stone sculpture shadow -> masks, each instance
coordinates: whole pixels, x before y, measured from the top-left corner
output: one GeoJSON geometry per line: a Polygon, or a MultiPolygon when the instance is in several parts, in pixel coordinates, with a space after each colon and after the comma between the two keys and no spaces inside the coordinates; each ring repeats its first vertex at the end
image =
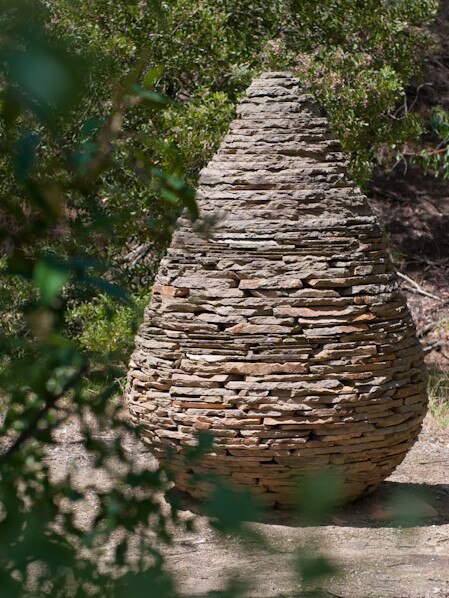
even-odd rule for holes
{"type": "Polygon", "coordinates": [[[391,527],[396,525],[407,527],[441,525],[449,523],[449,484],[408,483],[404,482],[385,481],[372,493],[338,509],[331,519],[331,524],[344,527],[391,527]],[[401,525],[401,517],[398,521],[397,515],[405,515],[397,511],[402,507],[407,508],[407,501],[409,510],[410,524],[401,525]]]}
{"type": "MultiPolygon", "coordinates": [[[[375,491],[368,495],[334,509],[319,521],[306,521],[292,511],[284,509],[268,508],[248,519],[248,523],[255,523],[296,528],[301,527],[326,527],[330,526],[352,528],[390,528],[394,527],[407,528],[434,526],[439,526],[449,524],[449,484],[410,483],[406,482],[385,481],[379,485],[375,491]]],[[[199,515],[204,515],[207,509],[204,502],[194,498],[187,493],[174,489],[180,508],[199,515]]]]}

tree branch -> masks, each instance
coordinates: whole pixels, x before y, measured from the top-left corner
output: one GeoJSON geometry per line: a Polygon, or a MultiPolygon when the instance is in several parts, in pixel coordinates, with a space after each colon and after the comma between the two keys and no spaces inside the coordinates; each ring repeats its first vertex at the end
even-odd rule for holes
{"type": "Polygon", "coordinates": [[[49,396],[46,401],[45,404],[32,420],[27,427],[16,439],[2,455],[0,455],[0,465],[7,461],[8,458],[19,450],[24,443],[33,437],[38,427],[39,423],[48,412],[51,409],[55,406],[58,400],[62,398],[85,373],[87,369],[87,362],[74,374],[66,381],[59,393],[54,394],[49,396]]]}
{"type": "Polygon", "coordinates": [[[443,303],[444,300],[441,298],[433,294],[426,291],[417,283],[414,280],[398,271],[397,272],[398,277],[402,279],[414,287],[412,291],[428,297],[443,303]]]}

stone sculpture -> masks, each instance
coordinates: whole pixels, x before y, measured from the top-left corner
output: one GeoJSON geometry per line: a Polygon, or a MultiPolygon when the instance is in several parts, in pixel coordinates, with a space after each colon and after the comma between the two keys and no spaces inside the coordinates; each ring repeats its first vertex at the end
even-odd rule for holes
{"type": "Polygon", "coordinates": [[[252,83],[217,154],[202,172],[197,197],[202,219],[195,224],[182,217],[167,255],[162,261],[130,365],[127,395],[134,420],[142,426],[143,439],[161,460],[170,446],[175,464],[181,464],[185,448],[195,444],[198,430],[209,430],[215,438],[213,451],[196,466],[179,472],[177,486],[195,495],[205,490],[190,485],[191,473],[218,472],[234,485],[262,494],[268,503],[283,505],[292,502],[298,478],[306,472],[333,466],[343,476],[345,497],[348,501],[371,491],[396,468],[418,436],[426,405],[422,356],[410,316],[385,247],[384,238],[369,203],[347,175],[345,157],[313,99],[302,92],[296,79],[289,73],[267,73],[252,83]],[[200,226],[212,218],[213,222],[208,235],[200,226]]]}

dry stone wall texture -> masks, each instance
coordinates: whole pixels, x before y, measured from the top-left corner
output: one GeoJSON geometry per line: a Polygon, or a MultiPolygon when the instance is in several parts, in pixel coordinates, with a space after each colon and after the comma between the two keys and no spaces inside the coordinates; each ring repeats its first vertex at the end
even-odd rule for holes
{"type": "Polygon", "coordinates": [[[344,478],[344,493],[348,501],[374,489],[402,460],[419,433],[426,405],[421,350],[378,224],[365,195],[347,178],[345,158],[313,99],[302,92],[295,77],[287,73],[267,73],[252,83],[217,154],[202,172],[197,196],[202,218],[196,224],[182,217],[170,248],[159,269],[152,299],[137,337],[130,367],[127,394],[132,416],[142,427],[143,439],[162,460],[169,446],[180,468],[185,448],[195,444],[198,430],[209,430],[215,437],[213,452],[197,466],[179,471],[177,486],[196,495],[206,490],[190,486],[191,473],[219,472],[235,485],[262,494],[270,504],[290,504],[299,475],[333,465],[344,478]]]}

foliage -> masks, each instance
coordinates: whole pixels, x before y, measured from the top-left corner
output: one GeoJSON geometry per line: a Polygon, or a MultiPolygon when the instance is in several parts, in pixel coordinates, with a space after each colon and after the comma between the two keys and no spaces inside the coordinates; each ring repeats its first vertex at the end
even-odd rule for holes
{"type": "Polygon", "coordinates": [[[393,159],[394,148],[401,148],[407,142],[420,140],[425,125],[418,115],[407,109],[406,85],[421,76],[423,54],[431,41],[422,27],[435,17],[438,2],[430,0],[420,0],[383,2],[372,0],[363,3],[352,0],[327,0],[318,7],[313,0],[291,0],[290,5],[292,16],[291,29],[285,33],[274,53],[274,64],[283,53],[288,56],[305,88],[315,95],[328,114],[335,134],[341,140],[343,148],[348,157],[351,174],[362,187],[368,183],[374,165],[381,159],[393,159]],[[385,148],[392,149],[385,154],[385,148]]]}
{"type": "MultiPolygon", "coordinates": [[[[226,93],[221,91],[215,92],[200,88],[190,99],[188,103],[169,108],[162,115],[164,128],[167,132],[167,141],[177,149],[177,153],[188,174],[188,180],[195,184],[197,176],[207,157],[211,156],[221,141],[230,121],[234,115],[234,104],[226,93]]],[[[175,166],[168,155],[165,167],[170,168],[175,166]]]]}
{"type": "MultiPolygon", "coordinates": [[[[141,596],[149,585],[160,596],[174,594],[173,581],[163,572],[161,553],[151,534],[157,532],[158,543],[168,539],[167,525],[177,519],[176,509],[164,514],[155,492],[166,487],[165,472],[137,468],[124,445],[132,431],[118,416],[112,398],[119,390],[117,380],[123,374],[109,352],[108,359],[90,359],[66,333],[64,321],[68,304],[99,291],[106,307],[114,300],[131,306],[127,293],[108,278],[106,265],[88,255],[88,248],[115,236],[117,221],[101,204],[102,190],[115,156],[114,140],[127,138],[122,124],[126,111],[137,105],[150,116],[166,99],[149,88],[138,89],[129,77],[117,83],[115,96],[86,148],[85,136],[88,125],[80,123],[78,137],[69,137],[90,88],[85,83],[89,62],[76,63],[66,47],[46,29],[47,17],[39,4],[29,1],[26,5],[8,4],[2,13],[1,64],[2,145],[1,151],[3,187],[1,233],[5,257],[1,269],[8,282],[2,298],[7,300],[16,285],[21,289],[21,299],[14,308],[21,313],[20,328],[5,325],[1,344],[2,452],[0,459],[0,538],[0,586],[4,596],[83,596],[98,592],[105,596],[119,596],[131,590],[141,596]],[[51,480],[45,456],[57,442],[57,430],[71,418],[78,424],[92,469],[91,481],[80,489],[76,482],[76,472],[68,470],[61,480],[51,480]],[[88,531],[77,523],[75,506],[95,495],[96,512],[88,531]],[[99,557],[109,542],[112,559],[112,571],[102,572],[99,557]],[[139,546],[133,567],[121,570],[133,538],[139,546]],[[113,427],[113,461],[110,447],[93,433],[113,427]],[[113,480],[113,486],[97,484],[100,473],[113,480]],[[85,386],[97,384],[99,391],[87,394],[85,386]],[[151,518],[152,533],[146,529],[151,518]]],[[[161,196],[169,195],[195,211],[191,193],[182,180],[158,170],[161,196]]],[[[134,148],[128,142],[127,155],[133,164],[134,148]]],[[[137,168],[132,177],[137,186],[141,181],[137,168]]],[[[111,335],[104,343],[113,349],[111,335]]]]}
{"type": "Polygon", "coordinates": [[[102,294],[92,299],[91,303],[82,303],[69,310],[67,314],[74,326],[78,321],[81,327],[78,335],[75,330],[71,331],[84,351],[110,355],[112,352],[119,358],[125,359],[132,348],[130,342],[136,331],[137,323],[141,318],[141,314],[149,299],[147,296],[132,298],[134,305],[119,304],[109,295],[102,294]]]}
{"type": "MultiPolygon", "coordinates": [[[[433,4],[420,1],[361,4],[350,0],[316,4],[273,0],[192,0],[115,2],[104,0],[4,0],[0,15],[0,184],[1,304],[0,387],[2,414],[0,469],[0,587],[6,596],[135,595],[175,596],[174,582],[162,567],[161,543],[170,540],[170,528],[179,524],[176,501],[165,511],[156,496],[167,488],[170,472],[137,465],[127,447],[136,434],[119,415],[120,406],[114,398],[120,390],[124,360],[140,309],[148,296],[151,273],[142,284],[143,269],[125,263],[130,248],[147,244],[158,257],[169,239],[175,216],[185,207],[195,219],[197,210],[192,191],[199,169],[212,154],[231,119],[237,98],[255,71],[270,63],[277,68],[295,62],[305,85],[317,93],[352,159],[354,173],[364,182],[378,145],[419,134],[419,125],[408,118],[395,125],[391,116],[408,78],[417,74],[415,60],[425,39],[414,28],[431,16],[433,4]],[[50,479],[46,458],[57,445],[61,426],[69,422],[78,425],[91,471],[88,484],[80,488],[75,471],[68,470],[62,480],[50,479]],[[93,499],[97,512],[87,528],[80,526],[75,513],[93,499]],[[112,442],[100,440],[104,431],[112,432],[112,442]],[[111,565],[100,558],[107,545],[111,565]],[[110,482],[103,486],[95,482],[103,476],[110,482]]],[[[229,489],[219,487],[208,509],[221,532],[241,531],[248,503],[229,489]]],[[[299,560],[303,578],[317,579],[330,568],[325,561],[308,556],[299,560]]]]}
{"type": "Polygon", "coordinates": [[[411,163],[417,163],[423,168],[425,172],[432,172],[435,177],[441,177],[445,179],[449,179],[449,113],[441,106],[434,106],[430,112],[430,117],[428,120],[427,143],[421,144],[421,148],[418,147],[411,151],[404,152],[400,152],[397,158],[398,161],[407,159],[411,163]]]}

